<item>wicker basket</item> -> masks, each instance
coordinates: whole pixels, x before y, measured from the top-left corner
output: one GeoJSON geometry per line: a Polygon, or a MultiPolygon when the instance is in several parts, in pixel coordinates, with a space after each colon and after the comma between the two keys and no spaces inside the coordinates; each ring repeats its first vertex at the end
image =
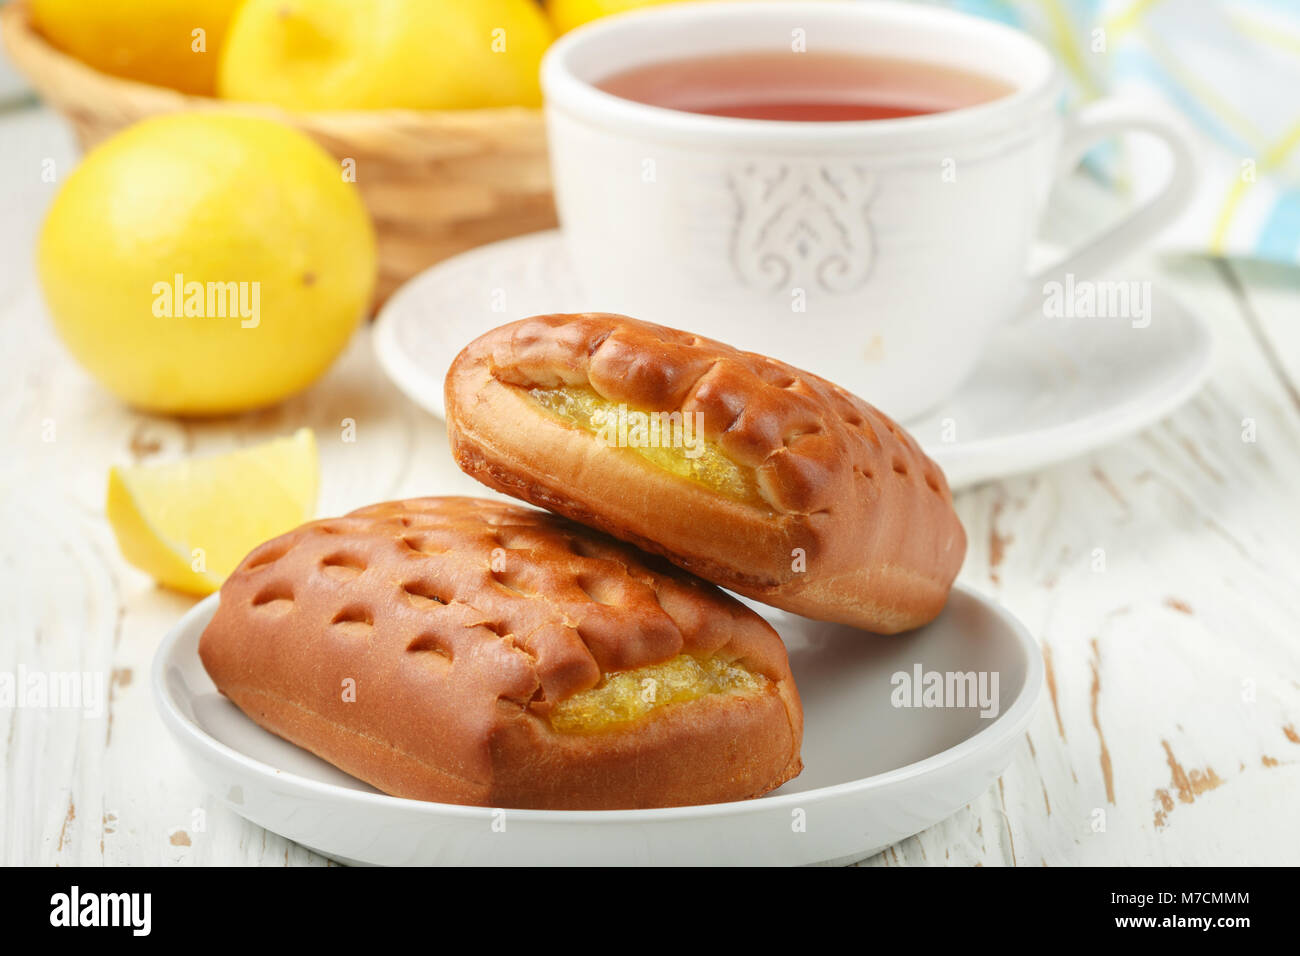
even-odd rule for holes
{"type": "Polygon", "coordinates": [[[13,2],[0,9],[0,32],[12,61],[42,97],[69,120],[83,149],[87,149],[129,124],[154,115],[185,110],[235,111],[276,118],[309,134],[335,156],[355,160],[358,186],[377,227],[379,252],[378,303],[387,298],[397,286],[427,266],[469,248],[506,237],[553,227],[556,223],[541,110],[521,108],[454,111],[396,110],[292,113],[269,107],[195,96],[105,75],[54,49],[32,28],[23,2],[13,2]]]}

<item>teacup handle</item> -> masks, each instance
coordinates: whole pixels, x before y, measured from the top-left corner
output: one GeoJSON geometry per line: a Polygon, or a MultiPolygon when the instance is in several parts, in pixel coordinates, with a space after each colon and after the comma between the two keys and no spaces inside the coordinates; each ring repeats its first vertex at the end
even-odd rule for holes
{"type": "Polygon", "coordinates": [[[1058,180],[1074,170],[1087,152],[1098,143],[1122,134],[1136,132],[1150,134],[1161,140],[1171,155],[1172,165],[1168,179],[1154,196],[1053,264],[1028,276],[1025,300],[1013,316],[1018,320],[1031,319],[1033,304],[1040,299],[1044,285],[1053,281],[1064,283],[1068,273],[1078,277],[1094,275],[1153,236],[1182,212],[1193,194],[1197,179],[1197,167],[1190,142],[1181,128],[1140,105],[1118,99],[1103,99],[1083,107],[1067,122],[1057,174],[1058,180]]]}

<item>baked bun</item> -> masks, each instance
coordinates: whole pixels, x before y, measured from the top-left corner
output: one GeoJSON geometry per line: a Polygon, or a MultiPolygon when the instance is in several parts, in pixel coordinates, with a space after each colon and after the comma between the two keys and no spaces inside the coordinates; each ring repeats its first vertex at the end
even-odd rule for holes
{"type": "Polygon", "coordinates": [[[485,484],[656,552],[703,578],[763,602],[807,616],[889,634],[923,625],[940,613],[964,556],[966,539],[943,474],[909,435],[872,406],[813,374],[688,333],[609,313],[534,316],[485,333],[462,351],[449,370],[445,386],[448,429],[453,455],[462,469],[485,484]]]}
{"type": "Polygon", "coordinates": [[[218,688],[258,724],[392,795],[435,801],[509,808],[582,809],[647,808],[732,801],[759,796],[799,774],[803,715],[783,644],[769,625],[735,599],[637,550],[553,515],[501,502],[468,498],[425,498],[370,506],[341,518],[312,522],[256,548],[224,583],[218,610],[199,641],[200,658],[218,688]]]}

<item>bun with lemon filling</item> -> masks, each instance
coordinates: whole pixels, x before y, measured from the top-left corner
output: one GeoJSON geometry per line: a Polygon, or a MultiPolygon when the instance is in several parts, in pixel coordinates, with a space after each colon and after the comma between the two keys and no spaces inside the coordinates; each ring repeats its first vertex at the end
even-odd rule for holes
{"type": "Polygon", "coordinates": [[[199,655],[217,687],[258,724],[390,794],[425,800],[510,808],[585,809],[647,808],[731,801],[760,796],[799,773],[803,716],[784,647],[770,626],[738,601],[655,558],[554,515],[510,504],[471,498],[424,498],[365,507],[344,517],[310,523],[256,548],[224,584],[217,612],[200,640],[199,655]]]}
{"type": "Polygon", "coordinates": [[[659,553],[686,570],[757,600],[808,616],[889,634],[925,624],[940,613],[964,556],[966,542],[944,475],[906,432],[873,407],[830,382],[779,361],[683,332],[615,314],[542,315],[502,326],[476,339],[455,359],[445,383],[447,420],[452,452],[462,469],[487,485],[659,553]]]}

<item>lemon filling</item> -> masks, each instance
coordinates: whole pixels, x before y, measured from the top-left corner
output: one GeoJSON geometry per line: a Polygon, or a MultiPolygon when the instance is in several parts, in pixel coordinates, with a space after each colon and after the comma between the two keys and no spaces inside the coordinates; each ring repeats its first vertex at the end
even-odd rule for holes
{"type": "Polygon", "coordinates": [[[751,672],[739,664],[714,657],[702,658],[684,654],[661,663],[608,674],[595,686],[557,703],[549,715],[552,728],[564,732],[592,732],[639,719],[664,706],[691,701],[711,694],[752,693],[761,689],[767,682],[766,678],[751,672]]]}
{"type": "Polygon", "coordinates": [[[534,400],[563,421],[591,432],[609,446],[629,449],[662,469],[739,501],[760,503],[753,470],[732,462],[714,443],[705,440],[700,428],[701,413],[645,411],[605,399],[589,387],[563,386],[556,388],[533,388],[528,393],[534,400]]]}

